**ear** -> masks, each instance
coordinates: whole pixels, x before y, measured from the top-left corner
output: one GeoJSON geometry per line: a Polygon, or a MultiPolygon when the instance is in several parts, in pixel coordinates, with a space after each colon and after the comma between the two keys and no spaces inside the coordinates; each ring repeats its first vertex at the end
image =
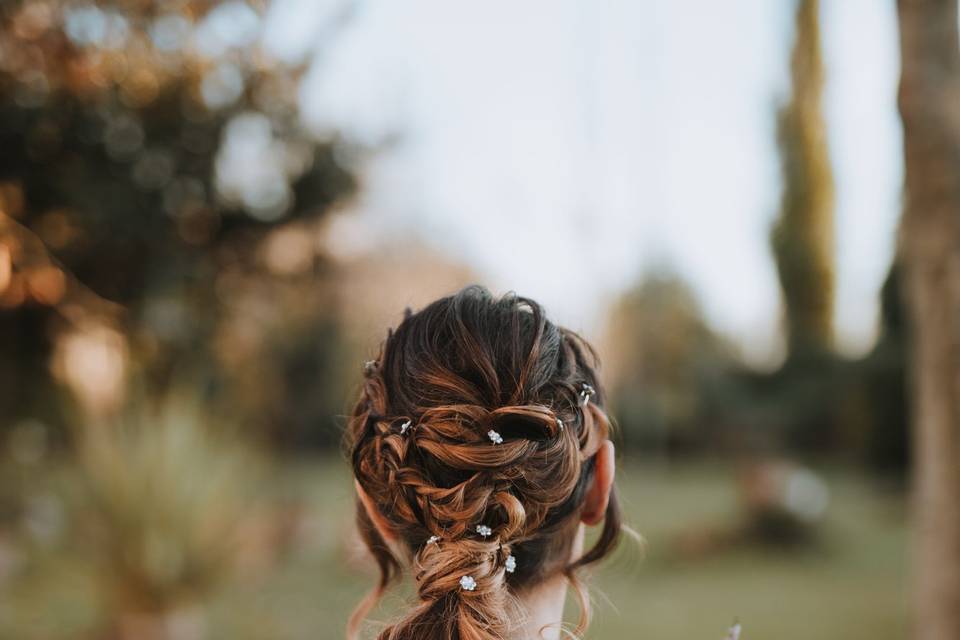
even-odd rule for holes
{"type": "Polygon", "coordinates": [[[365,510],[369,518],[383,539],[388,542],[392,543],[397,540],[397,535],[390,527],[388,523],[376,507],[373,501],[355,478],[355,486],[359,499],[365,510]]]}
{"type": "Polygon", "coordinates": [[[600,447],[595,455],[593,483],[587,492],[581,517],[581,521],[588,525],[596,525],[603,521],[607,508],[615,474],[615,449],[613,443],[609,440],[605,440],[600,447]]]}

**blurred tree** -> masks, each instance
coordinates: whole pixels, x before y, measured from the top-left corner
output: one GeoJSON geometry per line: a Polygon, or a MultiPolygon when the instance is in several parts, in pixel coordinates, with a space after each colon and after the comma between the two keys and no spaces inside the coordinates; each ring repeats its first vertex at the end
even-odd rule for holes
{"type": "Polygon", "coordinates": [[[208,600],[233,578],[254,579],[256,572],[249,569],[268,567],[278,550],[278,505],[268,503],[266,469],[262,459],[246,447],[245,437],[222,425],[217,425],[192,398],[172,395],[154,410],[127,405],[124,419],[106,428],[89,429],[77,449],[77,474],[73,479],[73,491],[63,492],[69,515],[69,533],[76,549],[90,560],[102,629],[92,636],[120,640],[173,640],[208,637],[205,628],[208,600]]]}
{"type": "Polygon", "coordinates": [[[831,347],[834,282],[833,187],[829,161],[825,126],[821,110],[821,98],[824,76],[819,33],[819,0],[799,0],[796,11],[796,30],[791,62],[792,96],[779,113],[778,132],[784,186],[780,216],[773,230],[771,239],[784,298],[789,357],[829,351],[831,347]]]}
{"type": "Polygon", "coordinates": [[[671,275],[657,274],[648,278],[621,298],[613,309],[606,339],[611,346],[605,359],[613,383],[611,390],[612,405],[628,444],[639,445],[655,453],[679,452],[702,448],[717,432],[717,405],[735,393],[728,386],[733,380],[728,374],[733,358],[730,347],[710,330],[692,293],[684,282],[671,275]]]}
{"type": "MultiPolygon", "coordinates": [[[[104,356],[102,343],[75,341],[75,349],[60,349],[65,337],[105,326],[131,339],[132,357],[148,385],[164,387],[172,376],[216,363],[212,346],[239,283],[223,273],[269,282],[288,279],[289,270],[275,269],[257,257],[271,227],[316,219],[354,188],[351,173],[339,163],[331,143],[314,143],[299,124],[296,99],[303,64],[282,64],[259,45],[264,18],[243,0],[176,0],[172,2],[67,2],[24,0],[0,5],[0,254],[0,413],[5,423],[29,415],[61,423],[50,363],[62,378],[83,378],[124,359],[104,356]]],[[[306,272],[323,271],[324,257],[315,248],[306,258],[306,272]]]]}
{"type": "Polygon", "coordinates": [[[906,360],[909,348],[907,330],[905,323],[901,288],[902,268],[895,261],[881,290],[881,329],[876,345],[862,362],[854,364],[851,373],[866,401],[863,405],[867,415],[864,421],[868,429],[864,444],[866,461],[874,470],[903,476],[909,466],[910,442],[908,430],[908,418],[906,360]]]}
{"type": "Polygon", "coordinates": [[[827,143],[827,135],[821,107],[824,73],[820,41],[818,0],[797,0],[795,7],[795,32],[791,60],[791,97],[778,113],[778,134],[783,184],[780,216],[772,229],[771,242],[783,294],[785,327],[787,336],[787,356],[782,369],[767,379],[755,379],[756,400],[766,405],[761,421],[781,434],[789,447],[824,451],[836,447],[840,393],[836,383],[839,362],[832,349],[833,335],[832,326],[834,282],[833,186],[827,143]]]}
{"type": "Polygon", "coordinates": [[[906,204],[903,215],[899,248],[904,271],[904,290],[911,328],[911,354],[914,448],[916,460],[914,468],[916,543],[913,637],[922,640],[946,640],[960,637],[960,424],[960,118],[956,115],[960,99],[960,43],[958,39],[958,9],[956,0],[898,0],[902,67],[898,103],[904,130],[906,204]]]}

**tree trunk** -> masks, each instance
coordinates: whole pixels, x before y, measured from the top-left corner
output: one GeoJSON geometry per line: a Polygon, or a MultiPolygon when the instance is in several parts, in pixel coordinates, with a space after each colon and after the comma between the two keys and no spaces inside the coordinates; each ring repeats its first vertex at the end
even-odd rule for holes
{"type": "Polygon", "coordinates": [[[915,544],[914,553],[914,638],[921,640],[957,640],[960,636],[960,51],[958,47],[957,0],[898,0],[902,62],[899,103],[904,129],[906,203],[901,226],[900,250],[905,270],[905,292],[912,332],[911,373],[915,454],[914,499],[915,544]]]}

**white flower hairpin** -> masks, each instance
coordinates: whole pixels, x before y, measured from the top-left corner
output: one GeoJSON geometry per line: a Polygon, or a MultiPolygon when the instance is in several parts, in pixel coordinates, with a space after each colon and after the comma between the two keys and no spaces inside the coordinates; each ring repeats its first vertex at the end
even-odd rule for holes
{"type": "Polygon", "coordinates": [[[439,542],[441,539],[439,536],[435,535],[431,535],[428,539],[426,543],[426,545],[434,544],[439,542]]]}
{"type": "Polygon", "coordinates": [[[400,427],[400,435],[405,435],[407,431],[411,428],[412,422],[408,418],[400,427]]]}
{"type": "Polygon", "coordinates": [[[503,440],[502,436],[496,431],[491,429],[487,434],[488,438],[495,444],[502,444],[503,440]]]}
{"type": "Polygon", "coordinates": [[[556,420],[557,425],[560,432],[564,431],[565,426],[564,423],[561,418],[557,417],[556,420]]]}
{"type": "Polygon", "coordinates": [[[476,527],[476,532],[484,538],[488,537],[492,534],[492,530],[489,526],[481,524],[476,527]]]}
{"type": "Polygon", "coordinates": [[[476,580],[472,576],[466,575],[461,578],[459,582],[462,589],[466,591],[474,591],[477,586],[476,580]]]}
{"type": "Polygon", "coordinates": [[[596,394],[595,390],[590,384],[586,383],[582,383],[580,395],[581,400],[584,407],[589,403],[591,397],[596,394]]]}
{"type": "Polygon", "coordinates": [[[505,564],[505,571],[508,573],[514,573],[516,569],[517,565],[516,559],[512,554],[507,557],[505,564]]]}

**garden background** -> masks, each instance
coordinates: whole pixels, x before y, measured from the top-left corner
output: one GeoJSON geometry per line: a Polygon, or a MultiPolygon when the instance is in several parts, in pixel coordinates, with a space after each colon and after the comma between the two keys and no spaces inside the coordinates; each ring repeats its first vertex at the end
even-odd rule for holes
{"type": "MultiPolygon", "coordinates": [[[[616,432],[627,518],[646,542],[626,545],[595,576],[596,621],[588,638],[718,638],[737,620],[745,638],[956,639],[960,622],[960,404],[955,400],[960,346],[960,73],[956,0],[767,0],[585,3],[316,0],[11,0],[0,5],[0,639],[339,639],[350,610],[375,578],[353,529],[350,473],[338,444],[362,368],[403,313],[472,282],[529,296],[598,346],[616,432]]],[[[371,630],[410,596],[401,588],[372,617],[371,630]]]]}

